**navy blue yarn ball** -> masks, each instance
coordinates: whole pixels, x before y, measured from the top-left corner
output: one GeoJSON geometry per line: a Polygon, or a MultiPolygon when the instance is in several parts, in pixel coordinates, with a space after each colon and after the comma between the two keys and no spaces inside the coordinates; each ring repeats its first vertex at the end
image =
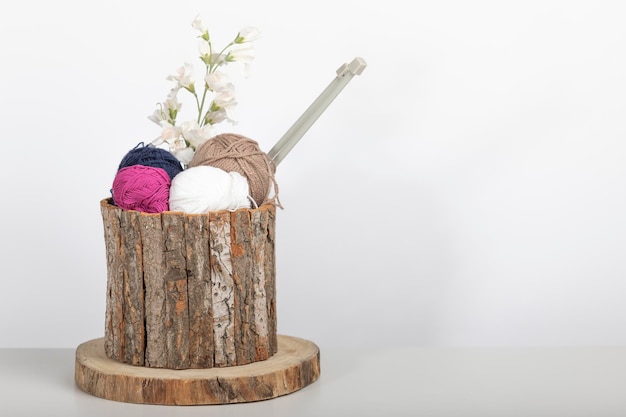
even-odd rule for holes
{"type": "Polygon", "coordinates": [[[118,168],[118,171],[125,167],[136,165],[140,165],[161,168],[165,170],[170,178],[170,180],[183,170],[183,168],[179,160],[170,152],[164,149],[151,146],[144,146],[142,142],[125,155],[118,168]]]}

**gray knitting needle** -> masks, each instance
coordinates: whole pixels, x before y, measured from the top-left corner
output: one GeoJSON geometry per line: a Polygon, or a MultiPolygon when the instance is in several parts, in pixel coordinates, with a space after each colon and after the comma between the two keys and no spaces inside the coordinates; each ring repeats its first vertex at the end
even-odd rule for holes
{"type": "Polygon", "coordinates": [[[344,64],[336,71],[337,75],[333,80],[326,88],[289,129],[267,154],[273,161],[276,166],[281,162],[302,137],[353,77],[355,75],[360,75],[366,67],[366,62],[361,58],[358,57],[348,64],[344,64]]]}

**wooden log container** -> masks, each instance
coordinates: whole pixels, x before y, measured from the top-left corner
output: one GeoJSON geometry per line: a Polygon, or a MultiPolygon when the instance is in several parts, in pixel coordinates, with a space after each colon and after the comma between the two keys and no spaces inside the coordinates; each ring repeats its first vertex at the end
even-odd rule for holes
{"type": "Polygon", "coordinates": [[[226,367],[243,365],[268,359],[277,352],[275,281],[275,253],[274,249],[275,207],[269,204],[256,209],[213,212],[201,215],[170,212],[152,214],[123,210],[113,204],[109,198],[101,201],[107,261],[107,287],[104,350],[107,357],[126,364],[154,368],[176,369],[226,367]]]}

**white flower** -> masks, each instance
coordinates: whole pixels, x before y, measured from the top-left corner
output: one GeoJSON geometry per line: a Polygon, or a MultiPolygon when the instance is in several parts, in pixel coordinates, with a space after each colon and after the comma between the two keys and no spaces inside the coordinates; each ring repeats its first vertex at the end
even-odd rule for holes
{"type": "Polygon", "coordinates": [[[221,109],[225,114],[226,118],[233,123],[237,122],[234,110],[237,104],[234,93],[234,88],[232,89],[223,91],[218,93],[215,97],[212,104],[212,110],[220,111],[221,109]]]}
{"type": "Polygon", "coordinates": [[[250,65],[254,59],[253,48],[251,44],[240,46],[228,52],[226,58],[226,62],[238,62],[242,64],[243,68],[244,76],[249,76],[250,70],[250,65]]]}
{"type": "Polygon", "coordinates": [[[225,109],[221,108],[218,108],[214,110],[209,112],[205,115],[205,122],[209,125],[214,125],[222,122],[228,119],[228,114],[227,114],[225,109]]]}
{"type": "Polygon", "coordinates": [[[167,80],[171,81],[175,81],[179,87],[185,88],[191,91],[194,91],[193,72],[193,66],[189,63],[185,63],[184,66],[177,68],[176,74],[167,76],[167,80]]]}
{"type": "Polygon", "coordinates": [[[197,16],[196,16],[192,22],[192,27],[198,31],[203,34],[208,33],[208,30],[202,21],[199,15],[197,16]]]}
{"type": "Polygon", "coordinates": [[[168,96],[163,104],[163,108],[167,116],[166,120],[172,124],[175,124],[176,119],[179,111],[182,105],[178,100],[176,94],[178,90],[173,89],[168,96]]]}
{"type": "Polygon", "coordinates": [[[209,67],[214,69],[223,65],[227,63],[227,56],[225,53],[213,52],[209,43],[203,40],[199,40],[198,48],[200,55],[200,59],[209,67]]]}
{"type": "Polygon", "coordinates": [[[215,136],[215,130],[212,126],[208,125],[202,126],[204,127],[199,126],[197,122],[195,120],[183,122],[181,125],[182,132],[181,133],[182,137],[189,143],[191,147],[195,149],[207,140],[214,136],[215,136]]]}
{"type": "Polygon", "coordinates": [[[170,92],[167,98],[164,102],[159,104],[157,108],[153,113],[148,119],[158,124],[161,124],[161,122],[166,122],[170,124],[174,124],[176,117],[178,112],[181,107],[181,103],[178,101],[175,93],[170,92]]]}
{"type": "Polygon", "coordinates": [[[163,121],[167,121],[167,116],[165,112],[162,107],[158,107],[153,113],[152,115],[147,118],[157,124],[159,124],[163,121]]]}
{"type": "Polygon", "coordinates": [[[189,164],[193,157],[195,152],[192,148],[188,147],[177,150],[176,150],[172,152],[175,157],[185,166],[189,164]]]}
{"type": "Polygon", "coordinates": [[[168,96],[163,104],[164,104],[164,108],[167,109],[168,113],[170,114],[173,112],[177,112],[181,109],[182,105],[178,100],[177,95],[177,90],[172,89],[168,96]]]}
{"type": "Polygon", "coordinates": [[[208,73],[205,77],[205,81],[211,90],[216,92],[221,91],[226,91],[234,88],[233,84],[229,82],[228,76],[224,72],[216,71],[212,73],[208,73]]]}
{"type": "Polygon", "coordinates": [[[223,90],[217,93],[213,101],[217,106],[225,108],[226,107],[233,106],[237,104],[235,99],[234,92],[234,86],[231,84],[228,85],[232,87],[231,88],[223,90]]]}
{"type": "Polygon", "coordinates": [[[254,59],[253,49],[252,45],[244,45],[237,47],[228,52],[226,59],[227,62],[232,62],[251,63],[254,59]]]}
{"type": "Polygon", "coordinates": [[[160,124],[162,128],[161,133],[161,139],[169,143],[179,138],[182,132],[181,128],[173,125],[167,121],[162,121],[160,124]]]}
{"type": "Polygon", "coordinates": [[[234,43],[240,43],[251,42],[257,40],[260,36],[260,30],[255,27],[247,26],[240,30],[236,39],[234,43]]]}
{"type": "Polygon", "coordinates": [[[201,38],[198,42],[198,50],[202,58],[203,57],[209,57],[211,54],[211,46],[209,42],[201,38]]]}
{"type": "Polygon", "coordinates": [[[177,136],[179,137],[172,138],[166,141],[168,143],[170,151],[178,151],[183,149],[187,147],[187,144],[182,136],[177,136]]]}

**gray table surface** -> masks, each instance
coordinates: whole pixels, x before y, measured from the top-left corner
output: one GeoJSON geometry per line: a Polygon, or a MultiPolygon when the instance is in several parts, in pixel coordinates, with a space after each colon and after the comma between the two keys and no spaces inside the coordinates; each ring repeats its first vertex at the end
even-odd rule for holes
{"type": "Polygon", "coordinates": [[[163,406],[130,404],[101,399],[82,392],[75,386],[73,377],[75,349],[0,349],[0,416],[62,416],[66,417],[105,416],[216,416],[408,416],[499,416],[548,416],[587,417],[626,416],[626,347],[530,348],[335,348],[321,346],[321,378],[313,384],[292,394],[261,402],[241,404],[200,406],[163,406]]]}

